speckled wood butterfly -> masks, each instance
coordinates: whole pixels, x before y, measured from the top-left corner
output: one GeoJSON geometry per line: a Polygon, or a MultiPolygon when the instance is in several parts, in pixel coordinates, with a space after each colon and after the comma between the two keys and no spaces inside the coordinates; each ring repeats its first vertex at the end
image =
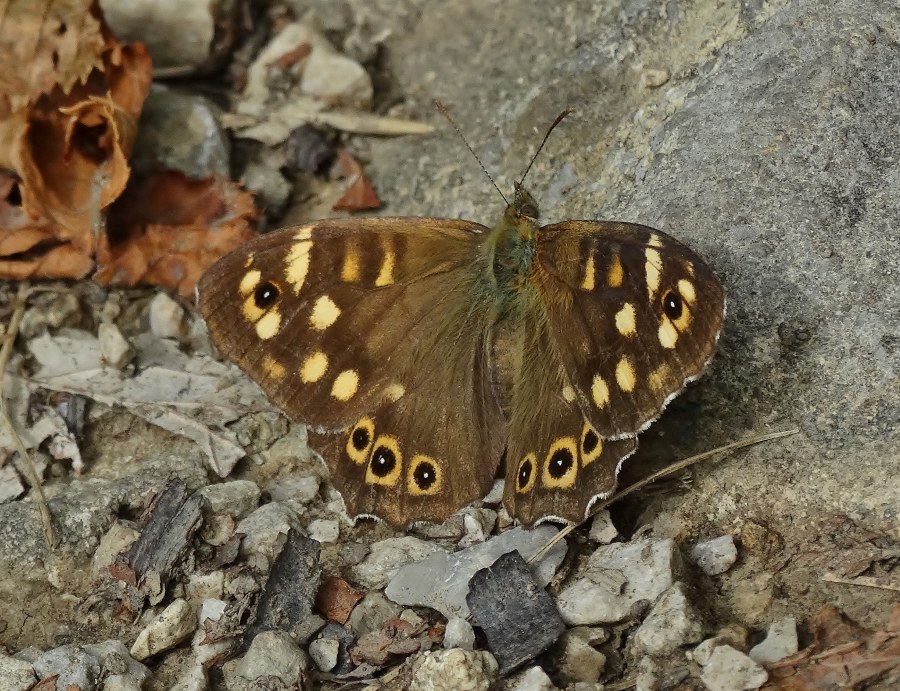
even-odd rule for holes
{"type": "Polygon", "coordinates": [[[199,283],[199,305],[218,348],[249,374],[288,416],[317,428],[339,431],[323,454],[350,515],[374,515],[400,527],[419,519],[441,520],[489,491],[501,462],[505,463],[504,505],[524,525],[548,518],[580,523],[594,500],[613,491],[620,465],[638,447],[636,438],[687,383],[701,374],[712,357],[724,316],[724,293],[714,273],[695,253],[663,232],[638,224],[585,220],[538,226],[536,203],[520,184],[501,221],[491,229],[470,221],[430,218],[372,218],[323,220],[258,236],[211,267],[199,283]]]}

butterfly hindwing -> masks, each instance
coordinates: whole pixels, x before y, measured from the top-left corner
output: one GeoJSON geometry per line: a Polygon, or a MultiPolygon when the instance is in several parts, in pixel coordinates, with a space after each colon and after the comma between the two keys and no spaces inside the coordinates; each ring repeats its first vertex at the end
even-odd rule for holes
{"type": "Polygon", "coordinates": [[[419,518],[442,519],[490,487],[499,457],[503,434],[502,414],[492,390],[487,347],[489,310],[477,297],[484,272],[478,247],[482,226],[443,219],[378,219],[323,221],[262,236],[219,261],[204,276],[199,287],[199,303],[214,340],[226,356],[238,363],[289,416],[319,428],[343,431],[334,439],[335,453],[324,454],[336,486],[343,493],[351,514],[375,514],[401,526],[419,518]],[[418,457],[433,461],[432,479],[418,457]],[[363,440],[363,427],[372,437],[363,440]]]}
{"type": "Polygon", "coordinates": [[[614,441],[603,439],[584,415],[571,383],[571,376],[564,368],[550,331],[551,327],[540,300],[529,295],[516,319],[513,367],[515,373],[511,398],[511,416],[506,454],[506,468],[504,504],[509,512],[527,525],[543,519],[580,523],[596,497],[608,496],[615,488],[617,474],[622,462],[637,449],[637,439],[629,438],[614,441]]]}
{"type": "Polygon", "coordinates": [[[605,440],[635,436],[657,417],[668,401],[690,381],[702,373],[713,354],[724,315],[724,293],[717,278],[699,256],[664,233],[645,226],[614,222],[570,221],[541,228],[536,242],[536,256],[530,279],[540,290],[553,342],[586,417],[605,440]]]}

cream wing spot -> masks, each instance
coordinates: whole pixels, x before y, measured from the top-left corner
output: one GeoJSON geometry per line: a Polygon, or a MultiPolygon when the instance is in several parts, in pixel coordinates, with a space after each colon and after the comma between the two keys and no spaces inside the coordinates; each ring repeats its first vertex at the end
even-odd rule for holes
{"type": "Polygon", "coordinates": [[[645,271],[648,294],[651,301],[659,288],[661,276],[660,270],[661,264],[661,257],[658,251],[652,248],[647,248],[645,252],[645,271]]]}
{"type": "Polygon", "coordinates": [[[675,348],[679,335],[678,331],[673,323],[668,317],[664,317],[662,322],[659,327],[658,332],[658,337],[661,344],[664,348],[671,349],[675,348]]]}
{"type": "Polygon", "coordinates": [[[285,367],[270,355],[266,355],[261,362],[263,368],[268,376],[275,379],[279,379],[283,378],[286,372],[285,367]]]}
{"type": "Polygon", "coordinates": [[[634,305],[630,303],[625,303],[621,309],[615,314],[615,321],[616,327],[620,334],[627,337],[635,336],[636,332],[636,313],[634,305]]]}
{"type": "Polygon", "coordinates": [[[340,372],[334,380],[331,392],[331,396],[336,399],[345,402],[349,400],[354,396],[358,389],[359,383],[359,376],[356,370],[349,369],[340,372]]]}
{"type": "Polygon", "coordinates": [[[595,374],[592,383],[591,393],[594,404],[599,408],[605,407],[609,402],[609,389],[607,383],[599,374],[595,374]]]}
{"type": "Polygon", "coordinates": [[[314,383],[320,380],[327,371],[329,362],[326,354],[321,351],[316,351],[305,359],[301,367],[300,375],[303,382],[307,384],[314,383]]]}
{"type": "Polygon", "coordinates": [[[315,301],[310,318],[310,323],[313,328],[318,331],[323,331],[335,323],[342,312],[328,295],[322,295],[315,301]]]}
{"type": "Polygon", "coordinates": [[[395,402],[401,398],[405,393],[405,387],[398,382],[395,382],[386,387],[383,398],[391,402],[395,402]]]}
{"type": "Polygon", "coordinates": [[[648,243],[648,246],[654,248],[662,248],[662,240],[661,236],[657,233],[651,233],[648,243]]]}
{"type": "Polygon", "coordinates": [[[253,292],[259,283],[261,278],[261,272],[258,270],[251,270],[244,275],[239,285],[239,290],[242,295],[247,296],[253,292]]]}
{"type": "Polygon", "coordinates": [[[671,374],[671,370],[668,364],[663,364],[652,372],[649,376],[648,380],[651,388],[656,392],[661,392],[664,388],[671,374]]]}
{"type": "Polygon", "coordinates": [[[581,288],[586,291],[593,291],[595,288],[595,253],[592,247],[585,262],[584,274],[583,279],[581,284],[581,288]]]}
{"type": "Polygon", "coordinates": [[[687,303],[692,304],[696,301],[696,294],[694,285],[689,281],[682,279],[677,282],[677,290],[682,297],[687,303]]]}
{"type": "MultiPolygon", "coordinates": [[[[310,264],[310,252],[313,244],[311,240],[305,239],[296,241],[292,247],[286,258],[286,264],[285,275],[286,279],[293,287],[295,294],[299,294],[303,286],[307,276],[310,264]]],[[[303,235],[302,229],[295,237],[299,237],[303,235]]]]}
{"type": "Polygon", "coordinates": [[[382,287],[390,285],[394,283],[395,254],[392,248],[386,246],[381,267],[375,282],[375,287],[382,287]]]}
{"type": "Polygon", "coordinates": [[[617,254],[612,257],[607,276],[607,283],[609,287],[621,287],[624,280],[624,270],[620,258],[617,254]]]}
{"type": "Polygon", "coordinates": [[[567,385],[562,388],[562,396],[564,400],[568,403],[573,403],[576,399],[576,392],[572,386],[567,385]]]}
{"type": "Polygon", "coordinates": [[[361,276],[359,248],[354,244],[348,244],[343,258],[341,272],[341,280],[346,283],[355,283],[359,281],[361,276]]]}
{"type": "Polygon", "coordinates": [[[278,309],[273,308],[260,317],[256,323],[255,326],[258,337],[263,340],[267,340],[275,336],[279,331],[281,324],[281,315],[278,309]]]}
{"type": "Polygon", "coordinates": [[[634,389],[636,382],[636,376],[634,368],[630,360],[626,357],[622,357],[617,364],[615,372],[616,381],[619,387],[622,391],[629,392],[634,389]]]}

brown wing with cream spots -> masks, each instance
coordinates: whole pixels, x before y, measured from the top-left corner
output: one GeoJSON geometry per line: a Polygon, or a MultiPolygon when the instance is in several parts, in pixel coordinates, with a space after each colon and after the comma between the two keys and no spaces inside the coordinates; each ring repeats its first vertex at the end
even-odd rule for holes
{"type": "Polygon", "coordinates": [[[637,449],[637,440],[633,438],[614,440],[603,439],[583,413],[570,377],[564,368],[539,297],[528,294],[515,323],[514,379],[506,460],[504,503],[509,513],[527,525],[543,519],[580,523],[584,520],[595,498],[608,496],[615,488],[618,472],[622,462],[637,449]]]}
{"type": "Polygon", "coordinates": [[[645,226],[614,222],[571,221],[540,228],[536,255],[528,281],[538,286],[550,326],[550,333],[583,412],[604,439],[632,436],[645,428],[686,384],[704,371],[714,352],[724,316],[724,294],[718,279],[698,255],[666,234],[645,226]]]}
{"type": "Polygon", "coordinates": [[[488,336],[490,312],[478,284],[486,275],[478,245],[483,227],[473,223],[432,219],[381,219],[328,220],[261,236],[218,262],[204,276],[199,286],[199,304],[215,343],[225,355],[240,365],[289,416],[317,428],[343,430],[325,456],[337,488],[341,491],[351,514],[373,514],[397,524],[421,518],[441,519],[490,488],[499,459],[504,425],[500,408],[491,388],[488,336]]]}

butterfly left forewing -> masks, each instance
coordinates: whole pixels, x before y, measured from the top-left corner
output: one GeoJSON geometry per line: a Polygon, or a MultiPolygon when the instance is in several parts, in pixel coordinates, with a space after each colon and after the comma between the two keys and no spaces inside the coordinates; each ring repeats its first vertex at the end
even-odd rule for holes
{"type": "Polygon", "coordinates": [[[498,438],[502,438],[503,417],[491,387],[486,341],[490,316],[488,305],[477,298],[484,273],[478,242],[482,227],[472,223],[446,220],[401,218],[323,221],[262,236],[217,262],[199,284],[199,304],[213,340],[226,356],[238,363],[290,417],[316,427],[342,431],[336,442],[336,453],[325,453],[336,487],[345,494],[350,513],[378,515],[400,526],[418,518],[444,517],[489,488],[499,459],[498,438]],[[436,483],[424,471],[416,472],[419,457],[433,459],[436,483]],[[371,435],[354,446],[353,434],[363,422],[371,435]]]}
{"type": "Polygon", "coordinates": [[[645,226],[614,222],[571,221],[540,228],[531,282],[538,286],[550,326],[552,339],[586,416],[605,439],[634,436],[655,419],[670,399],[704,371],[713,354],[724,317],[724,294],[718,279],[697,254],[664,233],[645,226]]]}

